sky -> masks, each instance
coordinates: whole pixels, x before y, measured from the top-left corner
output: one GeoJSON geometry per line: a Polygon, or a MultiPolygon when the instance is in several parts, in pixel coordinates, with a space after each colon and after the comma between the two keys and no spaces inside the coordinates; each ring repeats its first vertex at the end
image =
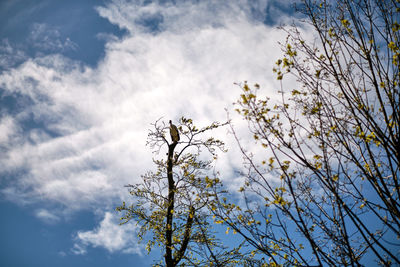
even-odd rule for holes
{"type": "MultiPolygon", "coordinates": [[[[86,0],[1,0],[0,6],[0,210],[2,217],[0,224],[0,266],[7,266],[134,266],[148,266],[161,256],[157,252],[147,255],[142,244],[138,243],[134,224],[118,225],[119,215],[114,208],[124,201],[133,201],[124,185],[140,182],[140,175],[152,168],[152,152],[146,145],[147,130],[156,119],[177,121],[182,116],[190,118],[199,126],[226,120],[229,113],[237,130],[250,147],[254,144],[246,139],[246,124],[234,114],[232,103],[238,99],[240,88],[233,83],[247,82],[261,84],[261,94],[273,96],[279,86],[271,70],[274,63],[281,55],[279,41],[284,42],[286,35],[277,26],[291,23],[295,16],[289,1],[261,0],[204,1],[86,0]]],[[[216,168],[220,171],[225,185],[233,189],[243,182],[235,171],[243,160],[228,129],[222,129],[214,134],[226,142],[229,152],[219,157],[216,168]]]]}

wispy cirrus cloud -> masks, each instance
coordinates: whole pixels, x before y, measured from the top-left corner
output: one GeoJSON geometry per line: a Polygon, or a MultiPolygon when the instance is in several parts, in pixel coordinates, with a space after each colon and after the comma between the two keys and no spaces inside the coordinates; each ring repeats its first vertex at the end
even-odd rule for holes
{"type": "Polygon", "coordinates": [[[49,224],[53,224],[59,222],[61,218],[51,212],[45,209],[40,209],[35,212],[36,217],[49,224]]]}
{"type": "Polygon", "coordinates": [[[40,51],[45,52],[56,52],[60,53],[69,50],[77,50],[77,44],[70,40],[69,37],[63,38],[57,28],[44,23],[34,23],[31,27],[30,35],[28,38],[28,42],[30,42],[34,47],[40,51]]]}
{"type": "Polygon", "coordinates": [[[13,67],[26,60],[28,57],[24,51],[15,47],[11,45],[8,39],[4,39],[0,40],[0,70],[3,69],[7,69],[13,67]]]}

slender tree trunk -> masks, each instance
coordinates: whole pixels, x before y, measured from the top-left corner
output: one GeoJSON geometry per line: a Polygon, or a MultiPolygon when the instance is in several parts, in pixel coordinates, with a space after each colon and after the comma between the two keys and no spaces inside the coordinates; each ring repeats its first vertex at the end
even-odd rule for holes
{"type": "Polygon", "coordinates": [[[166,247],[165,262],[167,267],[171,267],[175,266],[172,254],[172,232],[173,212],[174,206],[175,188],[175,184],[173,178],[173,156],[174,150],[177,144],[175,142],[169,145],[167,165],[168,190],[168,203],[167,212],[166,243],[166,247]]]}

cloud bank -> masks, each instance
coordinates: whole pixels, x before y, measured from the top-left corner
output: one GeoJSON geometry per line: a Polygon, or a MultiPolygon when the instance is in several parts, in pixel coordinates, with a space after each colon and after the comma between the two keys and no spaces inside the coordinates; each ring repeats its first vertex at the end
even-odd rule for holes
{"type": "MultiPolygon", "coordinates": [[[[128,200],[129,196],[123,185],[140,181],[140,175],[152,167],[152,153],[145,146],[147,130],[152,122],[161,117],[176,121],[182,116],[190,117],[201,126],[212,122],[226,120],[225,108],[231,109],[231,105],[237,98],[240,91],[233,83],[246,80],[259,83],[264,88],[273,92],[278,88],[270,69],[280,54],[277,40],[284,40],[286,34],[256,19],[267,15],[265,11],[272,1],[179,1],[175,4],[141,1],[127,1],[115,0],[97,9],[99,15],[128,32],[122,39],[109,38],[103,59],[93,68],[54,53],[63,49],[77,49],[72,40],[60,40],[56,30],[42,24],[36,24],[32,38],[50,39],[47,43],[39,48],[53,53],[27,59],[23,64],[3,72],[0,76],[0,86],[6,95],[16,99],[18,108],[2,112],[0,120],[0,164],[4,167],[0,171],[2,197],[21,204],[40,205],[46,203],[46,209],[38,209],[36,216],[48,221],[58,221],[62,214],[82,210],[103,211],[104,219],[95,230],[77,233],[74,254],[85,254],[87,246],[104,247],[110,252],[120,251],[140,253],[133,239],[123,240],[128,236],[134,236],[132,230],[115,225],[109,212],[121,199],[128,200]],[[63,208],[52,211],[52,205],[63,208]]],[[[233,170],[243,162],[239,152],[235,152],[235,141],[226,135],[226,129],[216,133],[226,141],[232,152],[221,157],[218,166],[226,180],[233,185],[240,183],[240,177],[235,177],[233,170]]],[[[235,123],[242,131],[247,126],[238,119],[235,123]]],[[[7,65],[7,57],[0,57],[1,65],[7,65]]],[[[281,22],[291,19],[281,15],[281,22]]],[[[11,49],[5,43],[2,49],[11,49]]]]}

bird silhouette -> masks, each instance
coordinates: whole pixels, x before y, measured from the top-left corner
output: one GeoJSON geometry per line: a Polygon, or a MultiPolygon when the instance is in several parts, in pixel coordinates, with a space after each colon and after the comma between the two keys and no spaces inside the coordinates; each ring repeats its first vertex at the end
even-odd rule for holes
{"type": "Polygon", "coordinates": [[[177,143],[180,139],[178,127],[177,129],[176,125],[172,124],[172,121],[171,120],[169,121],[170,125],[170,132],[171,138],[173,143],[177,143]]]}

